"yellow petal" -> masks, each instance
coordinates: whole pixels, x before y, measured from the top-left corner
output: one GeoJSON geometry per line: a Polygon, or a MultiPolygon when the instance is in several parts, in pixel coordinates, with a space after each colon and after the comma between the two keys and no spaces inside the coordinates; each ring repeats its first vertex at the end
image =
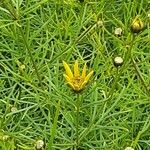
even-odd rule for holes
{"type": "Polygon", "coordinates": [[[82,74],[82,78],[85,79],[86,75],[86,63],[83,68],[82,74]]]}
{"type": "Polygon", "coordinates": [[[84,88],[87,83],[87,81],[84,81],[81,86],[81,89],[85,89],[84,88]]]}
{"type": "Polygon", "coordinates": [[[94,71],[92,71],[85,77],[85,81],[88,82],[88,81],[92,75],[93,75],[94,71]]]}
{"type": "Polygon", "coordinates": [[[73,76],[73,74],[70,68],[66,62],[64,61],[63,60],[63,65],[65,69],[66,73],[66,75],[70,78],[74,77],[73,76]]]}
{"type": "Polygon", "coordinates": [[[75,90],[75,88],[73,84],[71,83],[73,82],[68,82],[68,83],[73,90],[75,90]]]}
{"type": "Polygon", "coordinates": [[[78,85],[74,85],[74,91],[80,91],[81,89],[82,88],[78,85]]]}
{"type": "Polygon", "coordinates": [[[63,74],[63,75],[67,81],[67,82],[71,82],[71,79],[65,74],[63,74]]]}
{"type": "Polygon", "coordinates": [[[74,77],[76,77],[80,76],[78,63],[78,60],[76,60],[74,66],[74,77]]]}

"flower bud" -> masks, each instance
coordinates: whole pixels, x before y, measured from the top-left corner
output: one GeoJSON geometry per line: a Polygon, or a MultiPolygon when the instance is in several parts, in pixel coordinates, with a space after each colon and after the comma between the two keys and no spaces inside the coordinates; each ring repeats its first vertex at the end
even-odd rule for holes
{"type": "Polygon", "coordinates": [[[142,32],[142,30],[144,27],[144,23],[142,22],[140,18],[136,17],[133,21],[131,25],[131,29],[133,33],[139,33],[141,30],[142,32]]]}
{"type": "Polygon", "coordinates": [[[120,28],[115,28],[115,31],[114,32],[116,36],[121,36],[123,32],[122,28],[118,27],[120,28]]]}
{"type": "Polygon", "coordinates": [[[131,147],[126,147],[125,150],[135,150],[131,147]]]}
{"type": "Polygon", "coordinates": [[[18,60],[16,62],[21,73],[22,72],[25,70],[25,65],[23,64],[18,60]]]}
{"type": "Polygon", "coordinates": [[[16,107],[12,107],[11,110],[12,114],[13,113],[17,112],[17,108],[16,107]]]}
{"type": "Polygon", "coordinates": [[[10,137],[7,135],[3,135],[1,136],[0,134],[0,140],[5,141],[7,141],[10,137]]]}
{"type": "Polygon", "coordinates": [[[38,150],[42,150],[44,147],[44,141],[42,140],[37,140],[35,144],[36,149],[38,150]]]}
{"type": "Polygon", "coordinates": [[[115,57],[114,61],[114,65],[117,67],[122,66],[123,65],[123,61],[122,57],[115,57]]]}

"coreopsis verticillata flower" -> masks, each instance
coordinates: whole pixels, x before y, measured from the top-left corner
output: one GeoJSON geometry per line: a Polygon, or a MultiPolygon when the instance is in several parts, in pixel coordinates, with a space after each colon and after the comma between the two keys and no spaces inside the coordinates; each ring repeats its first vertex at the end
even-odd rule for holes
{"type": "Polygon", "coordinates": [[[138,33],[143,30],[144,26],[144,24],[139,17],[140,16],[136,16],[134,20],[133,20],[131,25],[131,29],[133,33],[138,33]]]}
{"type": "Polygon", "coordinates": [[[65,72],[64,76],[67,82],[75,92],[79,92],[83,90],[85,87],[85,86],[89,80],[91,76],[92,76],[94,72],[93,70],[89,72],[91,73],[87,74],[86,73],[86,68],[87,68],[86,64],[84,65],[83,70],[81,76],[80,74],[78,62],[78,60],[76,60],[74,66],[74,72],[72,72],[68,64],[64,61],[63,60],[63,65],[65,69],[66,73],[65,72]]]}

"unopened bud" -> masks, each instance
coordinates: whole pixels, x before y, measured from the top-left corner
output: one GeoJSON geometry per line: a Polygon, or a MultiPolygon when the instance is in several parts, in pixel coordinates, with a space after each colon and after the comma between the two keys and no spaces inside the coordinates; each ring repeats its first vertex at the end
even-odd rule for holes
{"type": "Polygon", "coordinates": [[[115,57],[114,61],[114,65],[117,67],[122,66],[123,65],[123,61],[122,57],[115,57]]]}
{"type": "Polygon", "coordinates": [[[38,150],[42,150],[44,147],[44,141],[42,140],[37,140],[35,144],[36,149],[38,150]]]}
{"type": "Polygon", "coordinates": [[[25,65],[23,64],[18,60],[16,62],[18,66],[20,71],[23,72],[25,68],[25,65]]]}
{"type": "Polygon", "coordinates": [[[4,135],[3,137],[3,141],[4,141],[8,140],[9,136],[8,135],[4,135]]]}
{"type": "Polygon", "coordinates": [[[115,35],[120,36],[121,36],[123,32],[122,28],[118,27],[120,28],[115,28],[115,32],[114,30],[115,35]]]}
{"type": "Polygon", "coordinates": [[[103,25],[103,21],[99,20],[97,23],[98,28],[99,27],[102,27],[103,25]]]}
{"type": "Polygon", "coordinates": [[[0,140],[5,141],[6,141],[10,138],[9,137],[8,135],[2,135],[1,137],[0,135],[0,140]]]}
{"type": "Polygon", "coordinates": [[[22,72],[25,68],[25,65],[23,64],[19,66],[19,68],[22,72]]]}
{"type": "Polygon", "coordinates": [[[12,107],[11,110],[11,112],[15,113],[16,111],[17,113],[17,108],[16,107],[12,107]]]}
{"type": "Polygon", "coordinates": [[[133,33],[138,33],[143,30],[144,26],[144,24],[139,17],[136,17],[133,21],[131,25],[131,29],[133,33]]]}
{"type": "Polygon", "coordinates": [[[135,150],[131,147],[126,147],[125,150],[135,150]]]}

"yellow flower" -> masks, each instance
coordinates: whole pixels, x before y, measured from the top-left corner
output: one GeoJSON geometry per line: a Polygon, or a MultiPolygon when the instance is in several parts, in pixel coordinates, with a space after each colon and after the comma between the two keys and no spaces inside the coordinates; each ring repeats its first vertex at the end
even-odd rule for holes
{"type": "Polygon", "coordinates": [[[84,89],[85,85],[86,85],[90,78],[93,74],[94,71],[91,71],[87,76],[86,73],[86,64],[84,65],[83,70],[81,76],[80,73],[78,63],[78,62],[76,59],[74,66],[74,72],[73,74],[70,68],[66,62],[64,60],[63,63],[66,73],[65,72],[64,76],[67,82],[71,87],[74,91],[79,92],[84,89]]]}

